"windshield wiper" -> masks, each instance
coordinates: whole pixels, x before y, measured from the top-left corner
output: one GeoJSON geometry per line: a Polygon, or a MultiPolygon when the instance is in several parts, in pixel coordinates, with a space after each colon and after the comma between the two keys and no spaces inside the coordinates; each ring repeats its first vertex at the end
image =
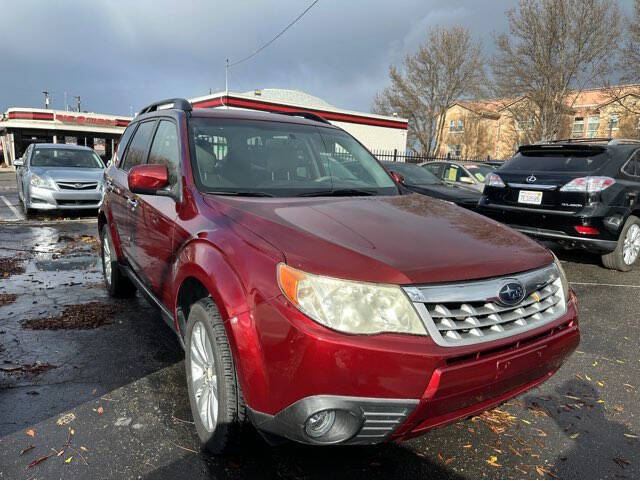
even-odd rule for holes
{"type": "Polygon", "coordinates": [[[220,195],[238,196],[251,197],[274,197],[274,195],[265,192],[245,191],[206,191],[205,194],[220,195]]]}
{"type": "Polygon", "coordinates": [[[372,189],[343,188],[339,189],[331,189],[306,192],[296,195],[302,197],[339,196],[372,196],[377,194],[377,191],[372,189]]]}

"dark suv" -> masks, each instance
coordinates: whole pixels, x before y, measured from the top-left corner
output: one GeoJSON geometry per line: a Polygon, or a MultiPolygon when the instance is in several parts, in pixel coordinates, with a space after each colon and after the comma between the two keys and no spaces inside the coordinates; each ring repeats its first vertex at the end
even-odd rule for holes
{"type": "Polygon", "coordinates": [[[440,200],[413,193],[405,194],[368,150],[346,132],[311,114],[279,115],[245,110],[195,109],[185,100],[173,99],[146,107],[127,128],[106,174],[106,191],[98,219],[106,287],[113,296],[133,295],[137,289],[154,304],[184,345],[187,387],[196,430],[206,447],[218,453],[237,441],[242,423],[250,422],[270,440],[286,438],[309,444],[369,444],[406,439],[501,403],[549,379],[578,344],[577,302],[559,263],[549,251],[527,237],[485,217],[440,200]]]}
{"type": "Polygon", "coordinates": [[[603,263],[606,267],[623,271],[631,270],[640,252],[640,141],[634,140],[591,139],[587,141],[574,140],[521,146],[515,156],[497,171],[487,177],[485,190],[478,207],[479,211],[520,231],[536,237],[556,241],[565,247],[582,249],[601,254],[603,263]]]}

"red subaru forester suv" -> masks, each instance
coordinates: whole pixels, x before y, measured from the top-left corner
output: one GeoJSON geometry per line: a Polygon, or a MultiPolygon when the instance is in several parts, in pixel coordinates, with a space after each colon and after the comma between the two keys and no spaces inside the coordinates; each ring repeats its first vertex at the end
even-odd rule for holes
{"type": "Polygon", "coordinates": [[[127,296],[139,291],[155,305],[184,345],[187,386],[196,429],[205,447],[219,453],[238,441],[243,423],[250,422],[269,440],[288,439],[310,444],[367,444],[406,439],[499,404],[548,379],[579,343],[576,299],[556,258],[536,242],[498,223],[444,201],[404,192],[372,155],[348,133],[305,111],[284,115],[241,110],[195,109],[184,99],[168,99],[145,108],[127,128],[105,176],[105,194],[98,218],[106,286],[112,296],[127,296]]]}

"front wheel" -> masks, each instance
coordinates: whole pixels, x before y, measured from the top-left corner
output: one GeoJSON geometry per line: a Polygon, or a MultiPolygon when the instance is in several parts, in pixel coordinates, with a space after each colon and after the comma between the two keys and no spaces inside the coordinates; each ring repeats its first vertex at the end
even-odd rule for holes
{"type": "Polygon", "coordinates": [[[189,400],[196,429],[202,443],[208,451],[214,454],[226,453],[239,444],[246,411],[238,381],[230,347],[221,316],[214,302],[208,297],[195,303],[190,310],[186,329],[185,342],[186,355],[185,363],[189,400]]]}
{"type": "Polygon", "coordinates": [[[603,265],[608,268],[626,272],[631,270],[639,257],[640,251],[640,218],[633,216],[629,216],[621,232],[616,249],[612,252],[602,256],[603,265]]]}

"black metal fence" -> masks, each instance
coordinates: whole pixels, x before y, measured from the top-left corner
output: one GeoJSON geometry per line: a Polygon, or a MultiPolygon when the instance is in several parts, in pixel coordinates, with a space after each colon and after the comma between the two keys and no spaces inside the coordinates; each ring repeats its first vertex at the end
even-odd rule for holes
{"type": "Polygon", "coordinates": [[[414,163],[420,163],[432,161],[452,161],[452,160],[464,162],[488,163],[495,164],[500,164],[506,161],[506,159],[493,159],[489,157],[477,158],[453,156],[449,155],[444,157],[404,151],[395,150],[372,150],[372,153],[381,161],[388,161],[414,163]]]}

